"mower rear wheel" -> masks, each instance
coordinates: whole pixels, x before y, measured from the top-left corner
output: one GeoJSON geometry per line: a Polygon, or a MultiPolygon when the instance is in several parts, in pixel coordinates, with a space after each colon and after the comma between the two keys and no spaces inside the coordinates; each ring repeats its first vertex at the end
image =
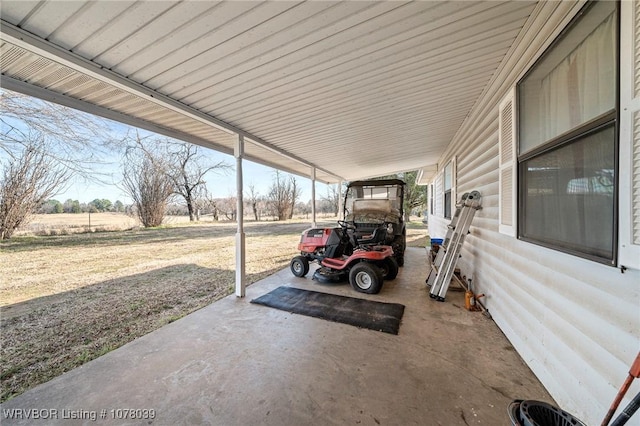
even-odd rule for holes
{"type": "Polygon", "coordinates": [[[299,277],[304,277],[309,271],[309,262],[307,258],[303,256],[295,256],[290,263],[290,269],[294,276],[299,277]]]}
{"type": "Polygon", "coordinates": [[[360,262],[351,268],[349,275],[349,281],[353,289],[359,292],[369,294],[376,294],[380,292],[383,284],[383,274],[381,269],[374,265],[366,262],[360,262]]]}
{"type": "Polygon", "coordinates": [[[382,269],[383,279],[386,280],[392,280],[396,278],[398,273],[399,269],[398,263],[394,257],[388,257],[381,262],[377,265],[382,269]]]}
{"type": "Polygon", "coordinates": [[[406,247],[406,235],[404,232],[403,234],[395,237],[392,243],[392,247],[394,252],[395,259],[399,267],[404,266],[404,254],[406,247]]]}

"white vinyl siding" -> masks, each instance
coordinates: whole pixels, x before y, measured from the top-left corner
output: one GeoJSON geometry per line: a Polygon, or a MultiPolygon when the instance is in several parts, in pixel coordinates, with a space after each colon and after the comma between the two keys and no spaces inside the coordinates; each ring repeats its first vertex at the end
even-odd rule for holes
{"type": "MultiPolygon", "coordinates": [[[[634,116],[633,127],[633,135],[632,154],[631,158],[632,162],[631,166],[632,186],[632,214],[633,244],[636,245],[640,245],[640,113],[638,105],[636,105],[633,111],[634,116]]],[[[638,103],[639,97],[634,100],[638,103]]],[[[637,262],[634,266],[638,267],[637,262]]]]}
{"type": "Polygon", "coordinates": [[[636,2],[621,2],[621,46],[620,59],[621,77],[620,84],[621,88],[620,99],[620,138],[632,140],[629,145],[620,144],[620,194],[630,193],[631,198],[620,196],[619,223],[619,250],[618,259],[620,267],[640,269],[640,3],[636,2]],[[633,28],[626,32],[624,28],[633,28]]]}
{"type": "MultiPolygon", "coordinates": [[[[496,323],[512,343],[523,359],[553,396],[556,404],[589,424],[599,424],[627,374],[640,346],[640,270],[629,269],[623,274],[619,269],[522,241],[500,232],[500,157],[499,106],[518,81],[579,10],[583,3],[559,2],[540,2],[536,8],[526,28],[467,119],[443,155],[443,160],[457,156],[457,190],[460,194],[476,189],[482,193],[482,209],[476,213],[458,263],[462,273],[473,279],[477,291],[486,294],[486,303],[496,323]]],[[[620,160],[630,159],[632,143],[637,153],[638,131],[631,137],[631,128],[627,128],[628,135],[620,134],[620,147],[628,150],[627,158],[621,151],[620,160]]],[[[435,215],[429,219],[429,234],[438,237],[445,235],[448,221],[435,215]]],[[[624,198],[631,213],[631,178],[626,188],[619,189],[620,207],[624,198]]],[[[640,383],[634,383],[621,404],[623,408],[640,389],[640,383]]],[[[640,79],[635,68],[636,84],[628,93],[634,93],[634,105],[638,105],[640,79]]],[[[631,2],[620,2],[622,19],[630,15],[631,2]]],[[[629,19],[621,28],[623,35],[631,39],[629,19]]]]}
{"type": "Polygon", "coordinates": [[[501,103],[499,107],[499,203],[499,229],[501,233],[512,236],[516,236],[516,204],[517,200],[516,189],[516,177],[517,173],[516,158],[516,137],[517,133],[516,128],[515,90],[513,88],[501,103]]]}

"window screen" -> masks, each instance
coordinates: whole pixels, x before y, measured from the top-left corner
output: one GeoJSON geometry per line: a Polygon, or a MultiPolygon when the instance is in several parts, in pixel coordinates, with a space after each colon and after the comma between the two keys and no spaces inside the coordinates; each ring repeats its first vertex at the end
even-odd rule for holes
{"type": "Polygon", "coordinates": [[[522,196],[526,212],[522,221],[521,236],[526,239],[532,239],[563,248],[571,252],[584,253],[598,258],[612,259],[614,251],[615,177],[615,142],[614,127],[610,125],[578,140],[525,161],[521,165],[523,185],[527,190],[522,196]]]}

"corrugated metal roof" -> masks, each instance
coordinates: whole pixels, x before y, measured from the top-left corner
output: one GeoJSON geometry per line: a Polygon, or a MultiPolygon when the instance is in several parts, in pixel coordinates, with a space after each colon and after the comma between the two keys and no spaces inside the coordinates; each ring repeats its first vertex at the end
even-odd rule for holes
{"type": "Polygon", "coordinates": [[[32,94],[230,153],[238,131],[245,135],[247,158],[307,176],[311,166],[317,167],[319,181],[349,180],[421,168],[436,163],[498,67],[535,6],[535,2],[354,2],[62,1],[2,1],[1,52],[2,86],[32,94]]]}

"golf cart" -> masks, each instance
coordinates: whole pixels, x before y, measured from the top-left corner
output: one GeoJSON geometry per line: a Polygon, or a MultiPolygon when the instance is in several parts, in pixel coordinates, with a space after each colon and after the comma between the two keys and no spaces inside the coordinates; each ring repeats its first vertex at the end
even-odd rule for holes
{"type": "Polygon", "coordinates": [[[344,202],[344,220],[352,229],[358,245],[388,245],[392,247],[398,266],[404,266],[404,253],[406,246],[406,231],[403,206],[405,185],[404,181],[397,179],[354,181],[347,186],[344,202]]]}

